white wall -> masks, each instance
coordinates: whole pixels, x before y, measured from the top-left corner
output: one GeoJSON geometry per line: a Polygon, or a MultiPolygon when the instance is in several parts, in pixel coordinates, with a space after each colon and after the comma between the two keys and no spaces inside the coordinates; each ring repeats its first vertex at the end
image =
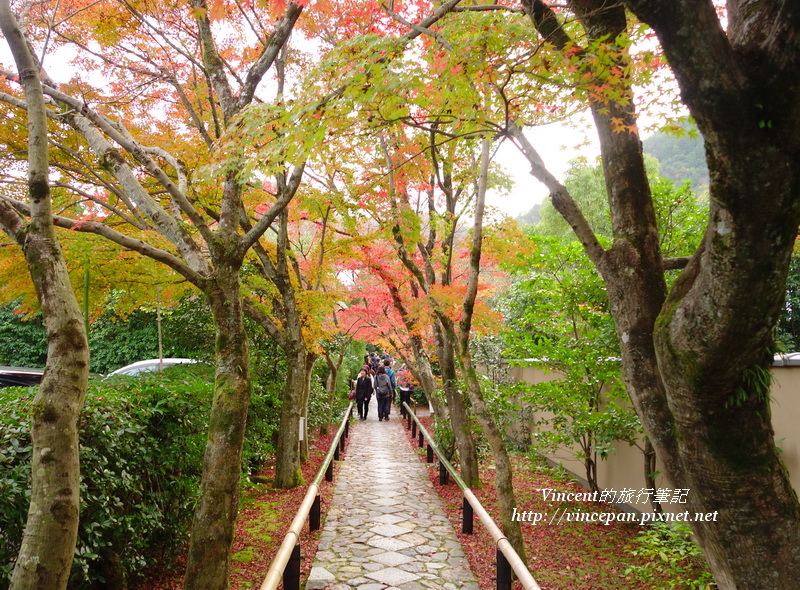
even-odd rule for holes
{"type": "MultiPolygon", "coordinates": [[[[783,451],[781,457],[789,471],[792,484],[795,490],[800,490],[800,365],[796,366],[773,366],[772,407],[772,418],[777,446],[783,451]]],[[[598,462],[598,484],[601,489],[621,490],[625,488],[638,490],[645,487],[643,455],[639,449],[622,442],[617,444],[615,452],[606,459],[598,462]]],[[[585,478],[585,470],[581,461],[574,459],[575,450],[565,449],[548,457],[553,462],[560,463],[583,482],[585,478]]],[[[536,383],[560,378],[557,373],[548,373],[533,367],[514,367],[510,372],[513,379],[536,383]]],[[[665,511],[682,512],[681,504],[663,504],[665,511]]],[[[662,475],[656,479],[658,487],[673,488],[662,475]]],[[[651,511],[651,506],[647,503],[631,506],[639,511],[651,511]]]]}

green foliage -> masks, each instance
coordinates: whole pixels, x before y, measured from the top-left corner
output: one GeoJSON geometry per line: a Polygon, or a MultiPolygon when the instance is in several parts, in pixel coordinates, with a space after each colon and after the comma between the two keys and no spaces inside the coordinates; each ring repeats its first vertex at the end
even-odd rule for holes
{"type": "MultiPolygon", "coordinates": [[[[599,235],[608,237],[612,235],[610,214],[607,202],[605,182],[602,167],[598,165],[591,165],[581,162],[573,161],[565,179],[565,186],[578,204],[592,229],[599,235]]],[[[535,233],[539,235],[568,238],[572,240],[576,239],[571,229],[549,200],[542,204],[540,212],[541,220],[534,228],[535,233]]]]}
{"type": "MultiPolygon", "coordinates": [[[[158,357],[158,312],[151,308],[141,308],[125,316],[116,313],[112,298],[107,309],[90,327],[90,340],[92,371],[103,374],[137,361],[158,357]]],[[[196,296],[184,297],[177,305],[160,310],[163,347],[163,356],[168,357],[186,357],[201,360],[209,359],[213,356],[214,330],[210,311],[202,299],[196,296]]]]}
{"type": "MultiPolygon", "coordinates": [[[[199,484],[210,399],[209,370],[197,365],[171,368],[162,373],[97,382],[90,386],[80,424],[81,498],[81,522],[71,581],[75,588],[85,588],[103,579],[103,568],[118,555],[120,567],[130,575],[155,562],[160,562],[185,540],[199,484]]],[[[0,564],[4,580],[9,573],[20,543],[28,506],[31,450],[28,410],[33,397],[33,389],[0,389],[0,403],[5,409],[0,426],[0,564]]]]}
{"type": "Polygon", "coordinates": [[[260,330],[248,320],[248,332],[252,335],[250,339],[252,392],[248,414],[247,436],[245,438],[243,453],[243,468],[246,473],[253,473],[260,468],[268,456],[274,453],[274,445],[278,430],[280,405],[286,378],[286,359],[282,350],[260,330]]]}
{"type": "Polygon", "coordinates": [[[27,367],[44,367],[47,349],[46,333],[40,312],[30,318],[26,318],[19,313],[19,306],[16,302],[0,306],[0,365],[27,367]]]}
{"type": "Polygon", "coordinates": [[[635,548],[631,550],[631,554],[644,559],[643,565],[633,565],[625,569],[625,577],[636,582],[645,582],[655,578],[664,580],[668,585],[663,588],[678,589],[707,590],[716,588],[713,578],[707,567],[702,551],[693,538],[690,528],[684,523],[654,523],[638,533],[635,548]]]}
{"type": "MultiPolygon", "coordinates": [[[[702,239],[707,219],[707,203],[697,198],[687,181],[677,185],[670,179],[660,174],[659,162],[653,158],[646,156],[645,161],[654,204],[662,254],[666,257],[692,255],[702,239]]],[[[591,166],[580,162],[574,162],[567,174],[565,185],[579,206],[590,225],[599,237],[612,238],[612,228],[602,167],[598,165],[591,166]]],[[[549,201],[542,205],[540,222],[533,227],[533,231],[538,235],[577,240],[571,229],[549,201]]]]}
{"type": "Polygon", "coordinates": [[[699,246],[703,238],[708,218],[708,203],[697,198],[688,181],[675,185],[668,179],[659,175],[652,175],[650,182],[654,202],[662,256],[668,257],[691,256],[699,246]]]}
{"type": "Polygon", "coordinates": [[[689,123],[683,123],[649,137],[642,142],[645,153],[654,156],[660,163],[661,173],[676,184],[680,185],[688,181],[694,191],[700,191],[709,184],[709,178],[703,141],[694,125],[689,123]]]}
{"type": "Polygon", "coordinates": [[[527,359],[548,371],[558,372],[558,378],[535,384],[518,383],[505,388],[504,400],[518,400],[517,414],[523,410],[536,412],[537,428],[532,438],[534,447],[544,454],[574,448],[575,456],[585,462],[587,480],[595,487],[596,459],[607,457],[612,451],[614,441],[623,440],[632,444],[640,430],[639,422],[629,403],[620,376],[618,344],[602,281],[589,262],[578,243],[538,237],[528,276],[518,280],[498,302],[509,328],[505,335],[510,358],[527,359]]]}
{"type": "Polygon", "coordinates": [[[308,426],[309,430],[315,429],[325,425],[331,422],[332,417],[339,415],[349,402],[345,395],[335,396],[332,400],[327,398],[329,397],[324,385],[328,370],[324,363],[317,362],[315,366],[310,383],[311,388],[309,397],[308,418],[308,426]]]}
{"type": "MultiPolygon", "coordinates": [[[[213,369],[203,364],[171,366],[162,372],[94,381],[90,385],[80,426],[81,494],[81,519],[78,544],[72,572],[72,583],[75,588],[87,588],[105,576],[103,568],[118,555],[121,569],[130,575],[155,562],[164,565],[166,556],[175,554],[175,549],[184,543],[197,496],[206,438],[213,379],[213,369]]],[[[34,394],[34,389],[0,388],[0,407],[4,408],[0,423],[0,589],[5,586],[20,544],[29,501],[30,461],[31,454],[29,408],[34,394]]],[[[243,471],[247,473],[261,466],[266,455],[272,451],[272,436],[277,428],[276,392],[281,382],[276,380],[276,390],[255,390],[250,407],[243,458],[243,471]]]]}
{"type": "Polygon", "coordinates": [[[516,219],[521,226],[534,225],[541,221],[541,213],[542,203],[536,203],[528,212],[523,214],[519,215],[516,219]]]}
{"type": "Polygon", "coordinates": [[[786,297],[782,314],[777,327],[777,340],[781,348],[788,352],[800,351],[800,256],[795,253],[791,258],[787,280],[786,297]]]}

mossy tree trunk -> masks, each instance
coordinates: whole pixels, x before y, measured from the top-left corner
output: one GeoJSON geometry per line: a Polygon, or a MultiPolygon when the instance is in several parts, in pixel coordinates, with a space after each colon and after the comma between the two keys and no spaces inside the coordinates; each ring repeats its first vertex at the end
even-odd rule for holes
{"type": "Polygon", "coordinates": [[[30,204],[30,224],[25,224],[21,216],[5,201],[0,201],[0,225],[22,247],[42,310],[47,336],[47,362],[43,378],[31,407],[31,430],[32,442],[30,503],[21,546],[12,575],[10,586],[13,590],[48,588],[56,590],[67,587],[76,543],[79,520],[79,486],[78,425],[88,383],[89,351],[84,322],[53,227],[50,195],[47,121],[38,68],[6,0],[0,2],[0,27],[12,51],[25,93],[28,116],[28,188],[30,204]]]}
{"type": "Polygon", "coordinates": [[[306,354],[304,349],[296,350],[289,348],[287,352],[287,360],[288,364],[286,385],[284,389],[284,395],[281,403],[280,420],[280,431],[276,451],[276,473],[274,486],[287,489],[302,485],[303,481],[301,470],[300,445],[300,419],[303,414],[303,393],[306,376],[305,365],[306,354]]]}
{"type": "Polygon", "coordinates": [[[243,445],[251,388],[248,342],[244,324],[238,277],[240,261],[233,259],[226,264],[218,260],[216,282],[207,292],[216,326],[216,372],[207,441],[205,450],[199,502],[195,511],[192,524],[185,587],[192,589],[227,589],[230,570],[230,553],[238,510],[243,445]]]}
{"type": "Polygon", "coordinates": [[[439,317],[434,327],[436,345],[442,381],[450,424],[453,431],[456,445],[459,452],[459,460],[461,477],[469,487],[480,487],[479,468],[477,450],[469,411],[463,393],[459,390],[459,386],[454,346],[455,342],[452,323],[449,318],[439,317]]]}
{"type": "MultiPolygon", "coordinates": [[[[690,521],[720,588],[795,588],[800,575],[800,505],[775,447],[768,392],[773,328],[781,312],[788,266],[800,219],[800,111],[800,8],[792,3],[728,3],[727,26],[723,28],[712,2],[645,0],[625,0],[625,4],[656,31],[678,81],[685,102],[703,134],[710,175],[710,216],[704,240],[667,296],[650,193],[644,177],[640,144],[637,128],[629,80],[620,80],[621,94],[632,99],[624,103],[592,105],[600,140],[615,239],[609,251],[600,247],[566,190],[543,170],[535,155],[528,158],[537,174],[550,188],[554,204],[575,230],[604,279],[621,343],[624,381],[665,474],[673,486],[690,490],[684,508],[691,514],[711,515],[690,521]]],[[[592,40],[613,45],[627,25],[623,7],[594,0],[570,2],[592,40]]],[[[542,3],[524,1],[524,5],[544,37],[565,48],[566,33],[542,3]]]]}

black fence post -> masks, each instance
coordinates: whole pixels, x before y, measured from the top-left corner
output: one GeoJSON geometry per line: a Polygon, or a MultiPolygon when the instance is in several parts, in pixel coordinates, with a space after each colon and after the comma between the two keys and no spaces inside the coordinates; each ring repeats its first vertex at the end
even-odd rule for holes
{"type": "Polygon", "coordinates": [[[337,441],[336,447],[335,445],[333,459],[337,462],[340,458],[340,446],[337,441]]]}
{"type": "Polygon", "coordinates": [[[346,438],[343,436],[339,439],[338,443],[339,442],[340,451],[343,452],[345,451],[346,442],[346,438]]]}
{"type": "Polygon", "coordinates": [[[434,452],[433,448],[430,443],[429,443],[427,447],[427,462],[431,464],[434,460],[434,452]]]}
{"type": "Polygon", "coordinates": [[[472,506],[466,497],[464,496],[462,506],[462,533],[467,534],[473,534],[474,524],[474,512],[472,506]]]}
{"type": "Polygon", "coordinates": [[[334,469],[334,465],[333,461],[330,461],[327,466],[325,475],[325,479],[328,483],[333,481],[334,469]]]}
{"type": "Polygon", "coordinates": [[[512,586],[512,570],[508,561],[503,553],[498,548],[496,552],[497,558],[497,590],[511,590],[512,586]]]}
{"type": "Polygon", "coordinates": [[[317,494],[312,504],[309,514],[309,527],[311,532],[315,531],[320,529],[321,523],[321,498],[319,494],[317,494]]]}
{"type": "Polygon", "coordinates": [[[418,447],[421,448],[424,446],[424,436],[421,430],[420,430],[418,434],[418,447]]]}
{"type": "Polygon", "coordinates": [[[298,543],[294,548],[291,556],[284,570],[283,577],[284,590],[299,590],[300,586],[300,567],[301,561],[300,546],[298,543]]]}
{"type": "Polygon", "coordinates": [[[416,438],[417,434],[417,425],[416,421],[412,421],[409,417],[409,422],[411,422],[410,427],[411,425],[412,438],[416,438]]]}
{"type": "Polygon", "coordinates": [[[449,480],[449,473],[442,461],[440,461],[439,468],[439,481],[440,485],[446,485],[449,480]]]}

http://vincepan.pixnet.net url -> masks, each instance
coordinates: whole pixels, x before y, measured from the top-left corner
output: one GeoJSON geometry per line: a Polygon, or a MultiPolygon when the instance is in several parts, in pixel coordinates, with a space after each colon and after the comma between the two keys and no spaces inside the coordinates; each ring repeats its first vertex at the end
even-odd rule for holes
{"type": "Polygon", "coordinates": [[[513,509],[512,520],[535,525],[554,525],[577,522],[609,525],[615,522],[637,523],[643,525],[658,522],[700,522],[717,521],[719,511],[709,512],[671,511],[657,512],[585,510],[585,506],[569,506],[569,503],[588,502],[613,505],[625,504],[630,505],[653,503],[679,505],[686,504],[690,489],[656,488],[642,488],[638,489],[624,488],[620,490],[611,489],[589,492],[565,492],[547,488],[540,490],[543,500],[553,504],[553,510],[535,511],[513,509]]]}

